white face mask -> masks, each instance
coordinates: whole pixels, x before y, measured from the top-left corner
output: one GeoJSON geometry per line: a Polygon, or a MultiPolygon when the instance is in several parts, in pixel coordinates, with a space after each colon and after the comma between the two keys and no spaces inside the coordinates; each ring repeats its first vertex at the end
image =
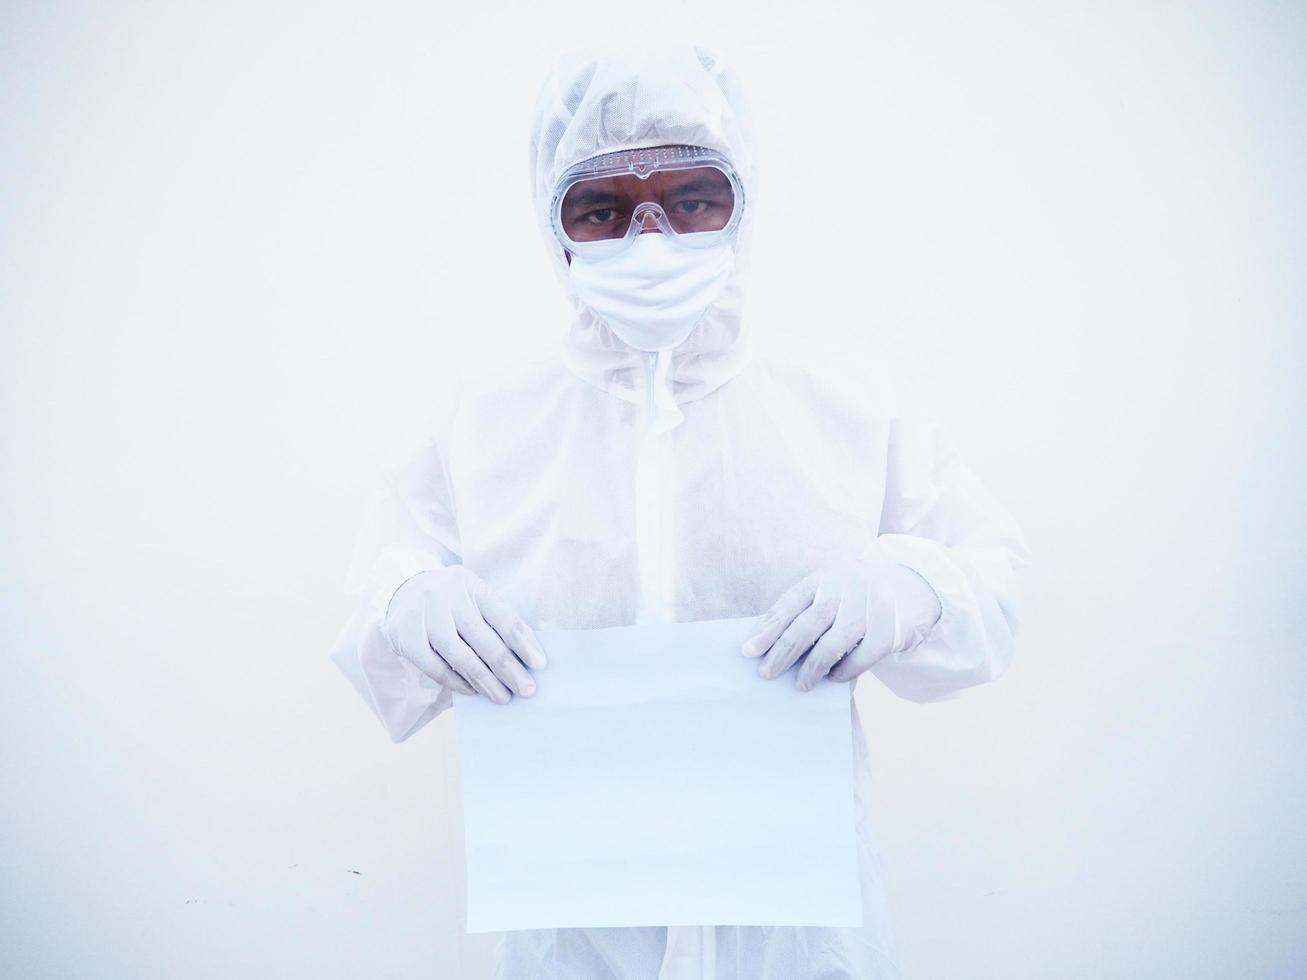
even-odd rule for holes
{"type": "Polygon", "coordinates": [[[651,352],[670,349],[680,344],[715,300],[728,281],[734,266],[734,246],[728,239],[708,248],[692,248],[675,245],[664,233],[639,233],[631,245],[616,255],[592,262],[574,254],[568,270],[574,296],[603,320],[619,338],[636,349],[651,352]]]}

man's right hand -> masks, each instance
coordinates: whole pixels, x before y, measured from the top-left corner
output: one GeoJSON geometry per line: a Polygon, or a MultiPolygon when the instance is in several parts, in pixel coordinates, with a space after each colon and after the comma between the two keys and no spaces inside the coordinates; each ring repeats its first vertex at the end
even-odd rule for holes
{"type": "Polygon", "coordinates": [[[530,698],[537,688],[529,669],[545,668],[545,653],[531,630],[488,583],[461,565],[423,572],[406,580],[391,597],[381,628],[393,650],[442,686],[467,695],[479,693],[499,704],[509,703],[512,694],[530,698]]]}

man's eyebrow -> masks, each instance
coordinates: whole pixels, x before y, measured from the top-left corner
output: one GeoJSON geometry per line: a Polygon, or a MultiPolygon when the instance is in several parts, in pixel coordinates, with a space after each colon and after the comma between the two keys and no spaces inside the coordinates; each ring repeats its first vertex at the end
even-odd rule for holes
{"type": "Polygon", "coordinates": [[[564,202],[568,208],[607,203],[617,200],[617,195],[610,191],[594,188],[589,188],[573,193],[567,193],[564,202]]]}
{"type": "Polygon", "coordinates": [[[681,184],[675,185],[669,189],[669,193],[710,193],[719,192],[731,193],[729,182],[705,177],[699,177],[681,184]]]}

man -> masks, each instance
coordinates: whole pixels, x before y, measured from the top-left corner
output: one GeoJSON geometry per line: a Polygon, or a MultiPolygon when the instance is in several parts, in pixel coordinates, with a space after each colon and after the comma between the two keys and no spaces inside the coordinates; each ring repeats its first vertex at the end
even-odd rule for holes
{"type": "MultiPolygon", "coordinates": [[[[749,115],[733,74],[699,47],[567,58],[560,62],[541,95],[530,146],[535,210],[551,258],[576,312],[558,349],[500,367],[475,383],[447,392],[413,451],[391,461],[360,536],[348,587],[363,597],[332,655],[396,742],[406,739],[451,704],[453,690],[508,704],[550,682],[532,628],[573,629],[767,615],[741,654],[758,658],[761,677],[806,688],[872,675],[914,702],[936,700],[999,676],[1010,660],[1017,621],[1016,572],[1028,562],[1020,532],[936,427],[925,421],[877,416],[859,392],[846,395],[801,369],[754,354],[742,315],[741,284],[757,197],[755,150],[749,115]]],[[[861,929],[718,927],[542,930],[507,933],[500,948],[502,977],[733,978],[752,980],[895,977],[897,969],[870,825],[867,752],[854,710],[854,745],[865,922],[861,929]]]]}

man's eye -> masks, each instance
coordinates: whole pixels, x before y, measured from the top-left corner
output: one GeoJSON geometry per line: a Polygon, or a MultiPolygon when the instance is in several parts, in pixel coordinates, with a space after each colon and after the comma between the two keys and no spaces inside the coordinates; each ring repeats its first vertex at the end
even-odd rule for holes
{"type": "Polygon", "coordinates": [[[699,200],[690,200],[678,203],[675,209],[682,213],[691,215],[696,214],[701,214],[710,207],[710,202],[699,200]]]}
{"type": "Polygon", "coordinates": [[[596,224],[606,224],[611,222],[616,219],[617,213],[615,209],[609,208],[605,208],[592,211],[583,216],[582,220],[589,223],[596,224]]]}

